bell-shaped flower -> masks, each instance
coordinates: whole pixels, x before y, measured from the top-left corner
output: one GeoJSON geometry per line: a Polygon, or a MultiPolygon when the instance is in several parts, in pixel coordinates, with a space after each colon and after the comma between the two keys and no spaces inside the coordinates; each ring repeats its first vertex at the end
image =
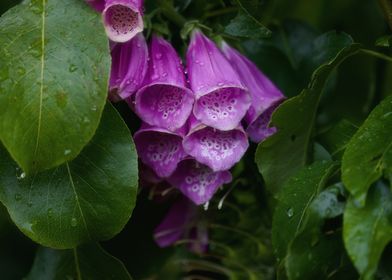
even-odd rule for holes
{"type": "Polygon", "coordinates": [[[112,101],[117,101],[126,99],[133,95],[143,84],[144,79],[147,72],[148,64],[148,46],[142,33],[136,35],[133,39],[125,43],[112,44],[111,52],[112,58],[112,63],[110,80],[109,97],[112,101]]]}
{"type": "Polygon", "coordinates": [[[154,231],[154,238],[157,244],[161,247],[167,247],[181,241],[187,244],[188,249],[196,253],[202,253],[207,251],[208,247],[208,233],[206,225],[202,223],[198,220],[198,209],[190,200],[182,196],[181,198],[175,201],[162,221],[156,228],[154,231]]]}
{"type": "Polygon", "coordinates": [[[105,0],[86,0],[86,1],[90,6],[96,10],[96,11],[101,12],[104,10],[105,6],[105,0]]]}
{"type": "Polygon", "coordinates": [[[237,127],[249,108],[251,101],[250,95],[232,66],[213,42],[197,29],[192,35],[191,41],[187,53],[187,64],[191,88],[196,96],[196,100],[193,112],[197,119],[206,125],[222,130],[230,130],[237,127]]]}
{"type": "Polygon", "coordinates": [[[126,42],[130,40],[137,34],[143,31],[144,27],[143,18],[142,19],[143,0],[106,0],[105,7],[102,14],[104,25],[107,35],[109,39],[115,42],[126,42]]]}
{"type": "Polygon", "coordinates": [[[244,119],[247,125],[247,132],[252,141],[259,142],[276,132],[276,128],[272,127],[269,127],[271,116],[274,111],[283,101],[286,98],[273,82],[260,71],[254,63],[224,42],[222,45],[222,49],[227,58],[234,67],[251,94],[252,100],[252,104],[247,113],[244,119]]]}
{"type": "Polygon", "coordinates": [[[140,130],[135,133],[134,138],[135,144],[140,158],[143,163],[148,166],[161,178],[165,178],[171,175],[175,170],[179,162],[187,156],[183,149],[182,144],[184,131],[172,132],[162,128],[153,127],[143,124],[140,130]]]}
{"type": "Polygon", "coordinates": [[[136,112],[143,121],[151,125],[164,128],[169,130],[174,131],[183,126],[191,113],[194,101],[194,95],[192,91],[186,87],[186,79],[181,61],[172,45],[159,36],[153,36],[150,46],[150,57],[148,69],[144,85],[136,94],[135,106],[136,112]]]}
{"type": "Polygon", "coordinates": [[[200,163],[193,159],[185,159],[179,163],[175,172],[168,178],[168,182],[173,186],[177,188],[187,197],[192,200],[195,204],[200,205],[209,201],[213,196],[219,187],[232,181],[232,177],[229,171],[223,171],[215,172],[207,166],[200,163]]]}
{"type": "Polygon", "coordinates": [[[201,123],[192,116],[189,121],[190,125],[190,131],[184,139],[183,144],[185,152],[192,156],[199,162],[206,165],[216,172],[230,169],[232,167],[243,157],[249,146],[248,138],[247,135],[241,126],[239,126],[233,130],[223,131],[205,125],[201,123]]]}

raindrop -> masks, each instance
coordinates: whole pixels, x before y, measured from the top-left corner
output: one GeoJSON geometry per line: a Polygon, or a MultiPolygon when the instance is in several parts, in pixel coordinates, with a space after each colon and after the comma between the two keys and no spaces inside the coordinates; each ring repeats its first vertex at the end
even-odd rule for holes
{"type": "Polygon", "coordinates": [[[72,227],[76,227],[77,225],[77,219],[73,217],[71,220],[71,225],[72,227]]]}
{"type": "Polygon", "coordinates": [[[21,76],[24,75],[26,71],[25,70],[23,67],[18,67],[17,70],[17,74],[21,76]]]}
{"type": "Polygon", "coordinates": [[[93,105],[95,106],[91,107],[92,112],[93,111],[97,111],[97,106],[93,105]]]}
{"type": "Polygon", "coordinates": [[[20,194],[15,194],[15,199],[16,201],[20,201],[22,199],[22,195],[20,194]]]}
{"type": "Polygon", "coordinates": [[[69,66],[69,72],[71,72],[71,73],[76,71],[78,68],[76,65],[72,64],[69,66]]]}
{"type": "Polygon", "coordinates": [[[18,180],[22,180],[22,179],[26,178],[26,173],[21,170],[21,169],[18,168],[16,169],[17,173],[17,178],[18,180]]]}
{"type": "Polygon", "coordinates": [[[290,218],[293,217],[294,213],[294,212],[293,208],[289,208],[288,210],[287,208],[286,214],[287,212],[287,216],[290,218]]]}
{"type": "Polygon", "coordinates": [[[48,217],[52,217],[53,215],[53,209],[51,208],[50,207],[47,211],[47,213],[48,217]]]}
{"type": "Polygon", "coordinates": [[[64,154],[65,156],[70,154],[71,152],[71,150],[70,149],[66,149],[65,151],[64,149],[64,154]]]}
{"type": "Polygon", "coordinates": [[[161,59],[162,58],[162,54],[160,53],[158,53],[155,55],[156,59],[161,59]]]}

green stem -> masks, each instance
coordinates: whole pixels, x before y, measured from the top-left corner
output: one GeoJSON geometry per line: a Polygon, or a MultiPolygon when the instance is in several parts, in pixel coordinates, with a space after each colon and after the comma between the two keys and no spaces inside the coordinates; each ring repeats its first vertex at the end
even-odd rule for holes
{"type": "Polygon", "coordinates": [[[236,12],[239,10],[235,7],[227,7],[222,9],[213,11],[206,14],[205,17],[206,18],[216,17],[219,16],[236,12]]]}
{"type": "Polygon", "coordinates": [[[186,19],[173,8],[173,7],[166,3],[162,3],[161,6],[161,11],[164,16],[169,20],[175,24],[180,27],[182,27],[185,25],[186,21],[186,19]]]}
{"type": "Polygon", "coordinates": [[[380,59],[382,59],[392,63],[392,57],[386,55],[378,52],[366,49],[361,49],[361,51],[362,53],[376,57],[380,59]]]}
{"type": "Polygon", "coordinates": [[[378,0],[381,7],[383,11],[388,22],[389,26],[392,32],[392,0],[378,0]]]}

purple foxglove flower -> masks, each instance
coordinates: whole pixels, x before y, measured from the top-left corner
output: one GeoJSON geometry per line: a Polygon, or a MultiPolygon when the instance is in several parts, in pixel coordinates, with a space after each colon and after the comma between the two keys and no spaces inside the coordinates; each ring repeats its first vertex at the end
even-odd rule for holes
{"type": "Polygon", "coordinates": [[[104,10],[105,6],[105,0],[86,0],[86,1],[90,6],[96,10],[96,11],[101,12],[104,10]]]}
{"type": "Polygon", "coordinates": [[[136,93],[136,112],[143,121],[151,125],[164,128],[173,131],[183,126],[191,113],[194,101],[194,95],[192,91],[186,87],[186,81],[181,61],[172,45],[162,38],[157,36],[153,36],[150,46],[150,58],[148,70],[146,77],[145,86],[136,93]]]}
{"type": "Polygon", "coordinates": [[[250,96],[246,88],[242,83],[239,77],[230,64],[215,44],[198,30],[193,33],[187,54],[187,63],[191,88],[194,92],[196,96],[196,100],[193,112],[197,119],[209,126],[222,130],[230,130],[237,127],[249,108],[251,101],[250,96]]]}
{"type": "Polygon", "coordinates": [[[185,152],[194,157],[197,161],[206,165],[216,172],[230,169],[232,167],[242,158],[249,146],[247,135],[241,126],[239,126],[233,130],[225,131],[219,130],[202,124],[193,117],[189,120],[191,129],[187,136],[184,138],[183,145],[185,152]]]}
{"type": "Polygon", "coordinates": [[[198,221],[197,208],[191,201],[184,197],[181,198],[174,202],[174,203],[162,221],[154,231],[154,238],[157,244],[161,247],[167,247],[176,243],[177,242],[182,240],[186,242],[189,250],[196,253],[205,253],[208,249],[208,233],[206,225],[198,221]]]}
{"type": "Polygon", "coordinates": [[[143,31],[144,25],[142,15],[143,0],[106,0],[105,8],[102,13],[105,29],[109,39],[115,42],[126,42],[130,40],[137,34],[143,31]]]}
{"type": "Polygon", "coordinates": [[[113,101],[117,101],[126,99],[133,95],[142,85],[147,71],[148,61],[148,48],[143,34],[137,34],[133,39],[128,42],[124,43],[113,44],[111,53],[112,57],[112,64],[110,82],[110,89],[109,98],[113,101]]]}
{"type": "Polygon", "coordinates": [[[183,197],[175,202],[169,210],[162,222],[158,226],[154,231],[154,238],[157,243],[160,247],[167,247],[182,239],[184,235],[188,228],[187,228],[190,221],[193,217],[195,212],[190,201],[183,197]]]}
{"type": "Polygon", "coordinates": [[[165,178],[171,175],[175,171],[177,164],[187,156],[183,149],[182,144],[184,134],[182,131],[176,132],[171,132],[165,129],[155,127],[151,127],[145,124],[144,124],[140,130],[135,133],[134,139],[138,154],[142,162],[147,165],[160,177],[165,178]]]}
{"type": "Polygon", "coordinates": [[[254,63],[234,49],[230,47],[227,43],[223,43],[222,49],[227,58],[234,67],[244,83],[248,88],[252,98],[252,104],[244,119],[248,126],[247,132],[253,142],[259,142],[263,140],[276,132],[276,128],[272,128],[268,127],[272,113],[276,108],[285,98],[281,91],[274,85],[272,81],[261,72],[254,63]]]}
{"type": "Polygon", "coordinates": [[[168,182],[172,185],[177,188],[186,196],[198,205],[204,204],[210,200],[220,186],[227,183],[231,182],[232,177],[229,171],[214,172],[209,167],[199,163],[193,159],[186,159],[179,163],[175,172],[168,178],[168,182]]]}

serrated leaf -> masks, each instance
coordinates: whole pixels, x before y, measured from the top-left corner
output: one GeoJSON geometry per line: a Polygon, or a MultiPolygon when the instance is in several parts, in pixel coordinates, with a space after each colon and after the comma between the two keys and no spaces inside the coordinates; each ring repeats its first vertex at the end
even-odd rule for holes
{"type": "Polygon", "coordinates": [[[100,126],[94,138],[76,159],[51,170],[32,176],[22,173],[4,149],[0,149],[0,200],[7,208],[13,222],[29,237],[42,245],[54,248],[72,248],[86,241],[108,239],[112,237],[122,229],[129,219],[135,204],[137,188],[137,157],[130,133],[124,122],[112,106],[108,104],[104,112],[100,126]]]}
{"type": "Polygon", "coordinates": [[[57,250],[41,247],[38,251],[31,271],[26,280],[52,280],[75,279],[93,280],[97,279],[114,280],[131,280],[131,277],[122,263],[122,262],[105,252],[98,244],[89,244],[70,250],[57,250]]]}
{"type": "Polygon", "coordinates": [[[268,37],[271,35],[271,31],[252,17],[241,10],[236,17],[225,27],[225,33],[231,36],[245,38],[249,38],[256,39],[268,37]]]}
{"type": "Polygon", "coordinates": [[[336,170],[336,166],[331,162],[317,162],[312,165],[301,170],[295,175],[288,180],[278,195],[278,202],[273,216],[272,231],[272,240],[276,256],[281,260],[286,254],[287,248],[290,243],[300,231],[302,224],[304,221],[305,214],[312,202],[325,185],[332,173],[336,170]]]}
{"type": "Polygon", "coordinates": [[[355,266],[360,273],[363,279],[373,279],[378,266],[378,262],[385,247],[392,239],[392,195],[387,186],[380,183],[369,191],[365,207],[360,207],[354,197],[350,197],[344,215],[344,219],[343,234],[345,246],[349,255],[355,266]]]}
{"type": "Polygon", "coordinates": [[[350,141],[348,144],[342,160],[342,179],[348,190],[355,196],[359,203],[364,205],[367,192],[371,185],[382,176],[383,172],[387,174],[392,174],[392,96],[387,98],[373,110],[367,119],[350,141]]]}
{"type": "Polygon", "coordinates": [[[313,77],[307,89],[303,90],[301,94],[288,100],[278,107],[272,117],[271,125],[278,128],[278,132],[263,142],[258,145],[255,159],[260,172],[263,176],[269,191],[275,194],[280,190],[286,180],[294,174],[307,163],[310,149],[312,148],[312,133],[320,98],[330,74],[338,65],[348,57],[356,54],[359,50],[359,46],[355,44],[350,40],[343,38],[338,34],[335,38],[336,42],[332,45],[333,37],[333,33],[329,33],[325,35],[330,39],[326,40],[331,48],[330,50],[324,50],[324,59],[318,57],[317,61],[326,61],[313,73],[313,77]]]}
{"type": "Polygon", "coordinates": [[[0,19],[0,91],[0,139],[17,163],[29,174],[55,167],[76,157],[93,136],[97,128],[106,100],[110,60],[108,42],[101,23],[100,16],[80,0],[63,1],[59,0],[28,0],[6,12],[0,19]]]}

